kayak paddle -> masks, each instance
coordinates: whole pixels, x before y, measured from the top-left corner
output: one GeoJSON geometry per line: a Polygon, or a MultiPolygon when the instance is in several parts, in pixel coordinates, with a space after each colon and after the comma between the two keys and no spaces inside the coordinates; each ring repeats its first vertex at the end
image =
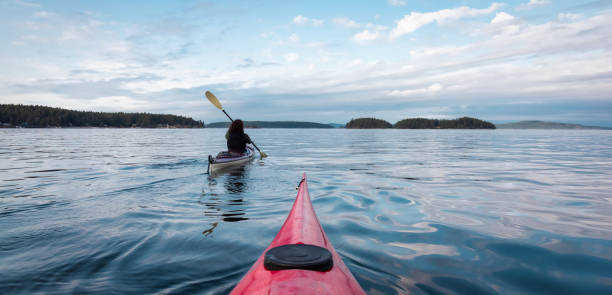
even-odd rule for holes
{"type": "MultiPolygon", "coordinates": [[[[233,123],[233,119],[227,113],[223,108],[221,104],[214,94],[213,95],[210,91],[206,91],[205,94],[207,98],[214,106],[223,111],[223,112],[233,123]]],[[[255,144],[252,140],[253,147],[254,146],[260,154],[260,158],[264,158],[268,156],[265,152],[261,151],[255,144]]]]}

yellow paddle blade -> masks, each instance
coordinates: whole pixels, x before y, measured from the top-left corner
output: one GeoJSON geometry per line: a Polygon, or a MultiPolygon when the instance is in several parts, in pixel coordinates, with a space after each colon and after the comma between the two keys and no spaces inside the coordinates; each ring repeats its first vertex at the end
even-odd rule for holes
{"type": "Polygon", "coordinates": [[[221,110],[223,110],[221,103],[219,101],[214,94],[213,95],[210,91],[206,91],[205,94],[205,95],[210,102],[216,107],[221,110]]]}
{"type": "Polygon", "coordinates": [[[268,157],[268,156],[265,152],[261,151],[260,152],[260,159],[262,159],[268,157]]]}

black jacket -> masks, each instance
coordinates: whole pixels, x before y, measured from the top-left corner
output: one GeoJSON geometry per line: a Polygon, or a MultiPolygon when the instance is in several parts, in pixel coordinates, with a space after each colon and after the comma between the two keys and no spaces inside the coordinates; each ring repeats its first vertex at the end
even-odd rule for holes
{"type": "Polygon", "coordinates": [[[229,152],[242,153],[246,152],[246,144],[249,143],[253,143],[248,135],[244,133],[240,134],[230,133],[226,133],[227,143],[227,147],[229,152]]]}

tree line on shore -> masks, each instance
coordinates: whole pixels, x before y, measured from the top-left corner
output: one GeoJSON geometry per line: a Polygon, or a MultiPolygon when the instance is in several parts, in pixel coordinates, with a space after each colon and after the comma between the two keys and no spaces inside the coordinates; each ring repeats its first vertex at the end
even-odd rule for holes
{"type": "Polygon", "coordinates": [[[6,104],[0,104],[0,127],[20,127],[33,128],[56,127],[87,127],[152,128],[204,128],[204,123],[187,117],[165,114],[137,113],[77,111],[36,105],[6,104]]]}
{"type": "MultiPolygon", "coordinates": [[[[205,128],[204,123],[187,117],[165,114],[110,112],[78,111],[35,105],[7,104],[0,104],[0,128],[22,127],[31,128],[60,127],[99,127],[134,128],[205,128]]],[[[392,124],[384,120],[373,118],[363,118],[353,119],[343,127],[350,129],[386,129],[390,128],[403,129],[493,129],[497,127],[490,122],[468,117],[462,117],[454,120],[417,118],[405,119],[392,124]]],[[[247,121],[245,126],[253,128],[334,128],[330,125],[310,122],[283,121],[247,121]]],[[[227,128],[230,122],[217,122],[205,127],[227,128]]]]}
{"type": "Polygon", "coordinates": [[[404,119],[392,124],[384,120],[373,118],[363,118],[353,119],[346,124],[345,128],[352,129],[386,129],[390,128],[401,129],[496,129],[495,125],[489,122],[474,118],[466,117],[454,119],[436,119],[416,118],[404,119]]]}
{"type": "MultiPolygon", "coordinates": [[[[289,121],[244,121],[245,128],[335,128],[328,124],[317,123],[313,122],[289,121]]],[[[218,122],[210,123],[205,126],[208,128],[228,128],[231,122],[227,121],[225,122],[218,122]]]]}

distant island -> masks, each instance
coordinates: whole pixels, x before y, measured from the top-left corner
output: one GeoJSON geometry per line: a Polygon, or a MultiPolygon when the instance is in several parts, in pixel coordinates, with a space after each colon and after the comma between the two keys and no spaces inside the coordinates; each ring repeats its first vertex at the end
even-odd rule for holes
{"type": "MultiPolygon", "coordinates": [[[[248,128],[334,128],[334,126],[327,124],[318,123],[310,122],[288,121],[244,121],[245,127],[248,128]]],[[[218,122],[210,123],[205,126],[208,128],[228,128],[230,123],[229,121],[225,122],[218,122]]]]}
{"type": "Polygon", "coordinates": [[[353,119],[346,124],[344,128],[351,129],[384,129],[393,128],[392,124],[384,120],[373,118],[360,118],[356,119],[353,119]]]}
{"type": "Polygon", "coordinates": [[[399,129],[494,129],[497,127],[492,123],[474,118],[466,117],[455,119],[453,120],[417,118],[403,119],[392,125],[392,124],[384,120],[373,118],[364,118],[354,119],[347,123],[346,128],[355,129],[386,129],[390,128],[399,129]]]}
{"type": "Polygon", "coordinates": [[[127,128],[204,128],[204,123],[187,117],[165,114],[110,112],[100,112],[78,111],[42,106],[32,105],[0,104],[0,127],[9,128],[21,127],[26,128],[74,127],[104,127],[127,128]]]}
{"type": "MultiPolygon", "coordinates": [[[[124,128],[228,128],[229,121],[211,123],[206,125],[202,122],[188,117],[166,114],[106,112],[79,111],[35,105],[9,104],[0,104],[0,128],[45,128],[68,127],[99,127],[124,128]]],[[[351,119],[347,124],[292,121],[245,121],[245,128],[322,128],[327,129],[336,128],[359,129],[497,129],[561,129],[584,130],[612,130],[612,128],[604,127],[541,121],[534,120],[500,124],[495,125],[487,121],[468,117],[453,119],[438,119],[416,118],[403,119],[393,124],[381,119],[373,118],[365,118],[351,119]]]]}
{"type": "Polygon", "coordinates": [[[399,121],[393,125],[393,128],[402,129],[496,129],[495,125],[489,122],[474,118],[466,117],[454,119],[434,119],[418,118],[406,119],[399,121]]]}
{"type": "Polygon", "coordinates": [[[572,124],[551,122],[541,121],[531,120],[533,121],[523,121],[511,123],[499,124],[495,125],[500,129],[586,129],[607,130],[611,130],[612,128],[593,126],[588,126],[577,124],[572,124]]]}
{"type": "Polygon", "coordinates": [[[345,124],[333,123],[326,123],[329,125],[333,127],[334,128],[344,128],[345,126],[345,124]]]}

